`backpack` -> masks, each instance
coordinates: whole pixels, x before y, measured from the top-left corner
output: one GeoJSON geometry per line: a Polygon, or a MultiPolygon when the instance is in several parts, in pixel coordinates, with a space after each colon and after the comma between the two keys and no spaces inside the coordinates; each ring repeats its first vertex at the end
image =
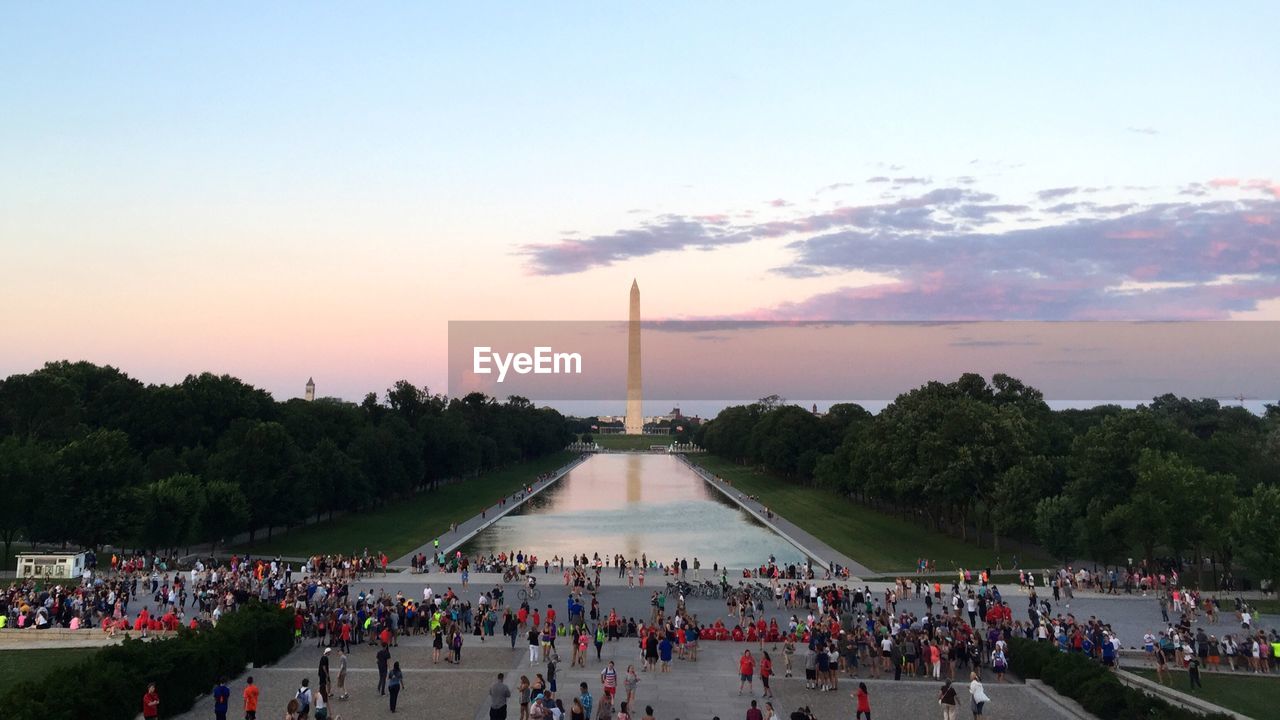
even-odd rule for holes
{"type": "Polygon", "coordinates": [[[306,711],[310,705],[310,693],[309,688],[300,688],[296,696],[300,706],[300,711],[306,711]]]}

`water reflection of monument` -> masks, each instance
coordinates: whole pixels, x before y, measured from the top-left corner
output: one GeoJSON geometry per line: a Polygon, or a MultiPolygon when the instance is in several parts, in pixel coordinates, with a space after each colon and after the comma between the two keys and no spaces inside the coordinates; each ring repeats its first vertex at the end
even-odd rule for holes
{"type": "Polygon", "coordinates": [[[624,432],[629,435],[643,435],[644,425],[642,398],[641,363],[641,347],[640,294],[637,283],[634,279],[630,291],[628,338],[627,399],[624,432]]]}
{"type": "MultiPolygon", "coordinates": [[[[634,454],[629,456],[625,467],[626,493],[627,504],[639,504],[642,500],[642,468],[640,455],[634,454]]],[[[643,539],[641,533],[633,531],[627,533],[624,537],[625,552],[630,557],[635,557],[646,550],[642,547],[643,539]]]]}

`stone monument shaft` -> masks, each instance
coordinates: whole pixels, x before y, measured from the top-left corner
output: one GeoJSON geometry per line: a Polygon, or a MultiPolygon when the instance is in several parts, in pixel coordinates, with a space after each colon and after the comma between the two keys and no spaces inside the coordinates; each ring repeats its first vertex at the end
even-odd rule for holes
{"type": "Polygon", "coordinates": [[[638,435],[643,433],[642,383],[641,378],[641,339],[640,294],[637,282],[633,278],[633,283],[630,290],[630,303],[628,333],[627,403],[624,433],[638,435]]]}

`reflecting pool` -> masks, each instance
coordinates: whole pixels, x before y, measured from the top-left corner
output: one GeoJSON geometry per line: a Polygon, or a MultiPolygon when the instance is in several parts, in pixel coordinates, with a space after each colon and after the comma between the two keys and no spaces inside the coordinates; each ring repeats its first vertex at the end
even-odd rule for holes
{"type": "Polygon", "coordinates": [[[800,563],[804,553],[709,486],[677,458],[666,454],[596,454],[572,470],[568,475],[467,542],[462,549],[466,554],[524,551],[543,557],[599,554],[602,559],[621,553],[629,558],[670,563],[673,558],[699,559],[703,568],[709,570],[715,563],[735,569],[763,564],[772,556],[780,563],[800,563]]]}

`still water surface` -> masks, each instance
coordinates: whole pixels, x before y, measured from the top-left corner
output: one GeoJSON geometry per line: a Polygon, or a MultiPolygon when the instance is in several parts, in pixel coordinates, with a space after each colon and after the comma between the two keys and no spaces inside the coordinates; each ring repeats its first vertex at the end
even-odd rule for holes
{"type": "Polygon", "coordinates": [[[734,568],[760,565],[772,555],[781,563],[802,562],[802,552],[729,501],[676,458],[665,454],[595,454],[555,484],[469,541],[461,550],[467,554],[523,551],[544,558],[598,553],[604,559],[619,553],[638,560],[643,552],[651,560],[668,563],[674,558],[699,559],[706,570],[715,563],[734,568]]]}

